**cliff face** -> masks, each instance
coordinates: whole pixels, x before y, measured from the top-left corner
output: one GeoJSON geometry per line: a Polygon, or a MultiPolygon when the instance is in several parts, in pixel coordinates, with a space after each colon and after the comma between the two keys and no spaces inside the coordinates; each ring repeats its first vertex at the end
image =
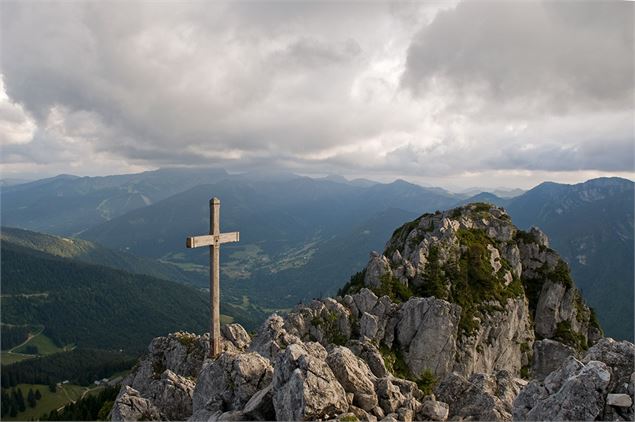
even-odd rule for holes
{"type": "Polygon", "coordinates": [[[566,264],[549,248],[547,239],[537,228],[527,233],[517,230],[503,210],[477,204],[441,213],[427,214],[395,231],[382,254],[373,253],[366,269],[353,277],[336,298],[323,299],[300,305],[284,317],[272,315],[252,338],[237,324],[223,326],[224,352],[217,360],[204,359],[208,337],[182,333],[155,339],[139,365],[126,380],[112,411],[113,420],[157,419],[226,420],[305,420],[337,418],[341,420],[443,420],[450,418],[501,420],[541,418],[601,417],[632,417],[633,345],[601,339],[601,331],[571,280],[566,264]],[[557,413],[552,403],[564,397],[572,405],[571,413],[557,413]],[[621,407],[609,403],[609,396],[619,396],[621,407]],[[588,388],[575,379],[587,379],[588,388]],[[594,405],[578,400],[579,395],[594,405]]]}
{"type": "MultiPolygon", "coordinates": [[[[416,373],[426,368],[432,369],[438,376],[453,371],[466,375],[476,372],[490,372],[503,369],[516,373],[529,371],[534,339],[555,339],[582,351],[602,336],[599,327],[571,279],[567,265],[549,246],[546,236],[536,228],[526,232],[518,230],[504,210],[484,204],[473,204],[465,207],[423,216],[397,229],[387,244],[383,254],[373,254],[363,276],[363,285],[380,294],[385,293],[396,299],[405,300],[411,296],[433,297],[460,306],[459,310],[444,317],[443,333],[433,332],[437,324],[415,324],[418,339],[429,339],[441,333],[447,341],[442,358],[433,353],[430,359],[422,358],[420,341],[411,342],[407,335],[399,338],[397,344],[411,370],[416,373]]],[[[359,279],[350,283],[345,290],[354,291],[361,289],[359,279]]],[[[415,310],[415,315],[426,314],[415,310]]]]}

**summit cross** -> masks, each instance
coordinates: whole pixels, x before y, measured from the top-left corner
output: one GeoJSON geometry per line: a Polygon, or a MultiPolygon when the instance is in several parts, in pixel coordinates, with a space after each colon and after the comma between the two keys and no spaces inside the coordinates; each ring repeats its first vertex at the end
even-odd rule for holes
{"type": "Polygon", "coordinates": [[[215,197],[210,200],[210,230],[209,235],[187,237],[186,242],[186,248],[194,248],[206,246],[210,246],[210,304],[211,308],[210,335],[210,345],[209,356],[214,359],[219,355],[221,350],[220,329],[220,253],[220,244],[239,241],[239,232],[220,233],[220,200],[215,197]]]}

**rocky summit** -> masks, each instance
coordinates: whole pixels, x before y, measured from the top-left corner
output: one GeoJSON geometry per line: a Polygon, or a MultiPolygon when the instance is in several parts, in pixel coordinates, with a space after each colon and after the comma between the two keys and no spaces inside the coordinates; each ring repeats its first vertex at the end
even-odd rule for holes
{"type": "Polygon", "coordinates": [[[124,382],[111,412],[111,420],[318,420],[335,419],[344,421],[363,420],[634,420],[635,345],[604,338],[596,318],[572,280],[567,265],[549,245],[547,237],[535,227],[528,232],[517,230],[504,210],[484,204],[472,204],[457,209],[425,215],[397,229],[382,253],[373,253],[365,270],[352,277],[335,298],[325,298],[298,306],[286,315],[271,315],[252,337],[238,324],[223,325],[223,353],[216,360],[206,359],[209,336],[181,332],[154,339],[145,355],[124,382]]]}

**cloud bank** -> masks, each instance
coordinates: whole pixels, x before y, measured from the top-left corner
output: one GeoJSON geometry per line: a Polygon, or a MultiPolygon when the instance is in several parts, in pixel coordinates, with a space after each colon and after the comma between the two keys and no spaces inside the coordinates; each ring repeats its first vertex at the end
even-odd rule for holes
{"type": "Polygon", "coordinates": [[[277,2],[192,3],[20,3],[2,2],[0,119],[3,173],[7,176],[60,173],[101,174],[173,165],[220,165],[234,171],[273,167],[307,173],[339,173],[379,178],[388,175],[428,181],[445,180],[487,182],[494,173],[501,178],[520,174],[529,179],[569,174],[571,178],[591,174],[633,174],[633,3],[597,2],[539,2],[385,3],[277,2]]]}

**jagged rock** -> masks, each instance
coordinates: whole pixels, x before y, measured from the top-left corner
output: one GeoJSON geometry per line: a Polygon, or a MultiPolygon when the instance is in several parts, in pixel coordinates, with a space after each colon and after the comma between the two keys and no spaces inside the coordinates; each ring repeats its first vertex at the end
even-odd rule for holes
{"type": "Polygon", "coordinates": [[[143,395],[147,392],[152,381],[160,379],[162,373],[167,369],[178,375],[185,377],[196,377],[202,366],[205,355],[208,349],[208,336],[199,336],[184,332],[177,332],[164,337],[157,337],[152,340],[148,349],[149,353],[143,357],[139,363],[138,368],[125,378],[122,383],[123,386],[129,385],[143,395]]]}
{"type": "Polygon", "coordinates": [[[165,418],[176,419],[186,419],[192,412],[192,395],[194,387],[193,379],[197,376],[202,364],[207,348],[208,336],[199,336],[184,332],[177,332],[164,337],[158,337],[152,340],[148,349],[149,353],[141,359],[136,369],[123,380],[120,393],[124,393],[128,387],[137,393],[133,402],[140,402],[135,398],[143,398],[149,402],[155,410],[165,418]]]}
{"type": "Polygon", "coordinates": [[[422,403],[420,408],[417,413],[417,420],[444,421],[448,419],[449,413],[449,407],[446,403],[434,400],[427,400],[422,403]]]}
{"type": "Polygon", "coordinates": [[[369,314],[368,312],[364,312],[359,322],[360,326],[360,337],[366,337],[370,339],[375,339],[377,335],[379,328],[379,319],[377,316],[369,314]]]}
{"type": "Polygon", "coordinates": [[[633,401],[628,394],[608,394],[606,403],[608,406],[625,407],[627,408],[633,406],[633,401]]]}
{"type": "Polygon", "coordinates": [[[340,385],[335,376],[325,361],[327,354],[325,349],[318,343],[298,343],[288,346],[284,352],[279,355],[276,361],[276,369],[273,382],[273,401],[277,420],[295,420],[324,419],[347,411],[348,405],[344,388],[340,385]]]}
{"type": "Polygon", "coordinates": [[[368,341],[357,341],[355,340],[348,343],[354,354],[364,360],[374,375],[378,378],[382,378],[388,376],[388,372],[386,368],[384,360],[380,352],[373,344],[368,341]]]}
{"type": "Polygon", "coordinates": [[[192,397],[195,384],[192,380],[183,377],[167,369],[162,374],[160,380],[151,384],[149,390],[146,394],[163,416],[169,420],[183,420],[192,414],[192,397]]]}
{"type": "Polygon", "coordinates": [[[565,319],[560,316],[564,303],[564,296],[567,289],[563,284],[547,281],[543,286],[538,302],[536,312],[535,329],[537,334],[543,337],[550,338],[555,335],[557,324],[565,319]]]}
{"type": "Polygon", "coordinates": [[[234,346],[237,351],[242,351],[246,350],[249,346],[251,342],[251,338],[244,328],[239,324],[228,324],[221,326],[221,332],[223,337],[230,342],[234,346]]]}
{"type": "Polygon", "coordinates": [[[495,374],[474,374],[468,379],[456,373],[448,375],[435,390],[437,399],[449,405],[449,418],[457,417],[474,420],[507,421],[511,419],[512,403],[519,391],[521,386],[509,371],[500,371],[495,374]]]}
{"type": "Polygon", "coordinates": [[[206,420],[295,420],[318,419],[403,420],[424,419],[511,420],[512,413],[520,419],[586,417],[610,420],[632,419],[633,407],[614,405],[627,403],[635,389],[632,343],[599,340],[579,362],[569,347],[551,340],[555,337],[574,346],[579,352],[599,339],[599,329],[591,320],[591,312],[570,279],[567,266],[549,246],[546,236],[537,230],[518,232],[504,211],[481,203],[449,211],[427,214],[395,231],[383,254],[374,253],[365,272],[364,285],[389,294],[379,297],[365,286],[356,294],[359,280],[352,284],[351,293],[337,299],[325,298],[296,306],[286,317],[271,315],[252,340],[243,328],[235,323],[222,327],[223,353],[217,360],[205,360],[209,336],[178,333],[153,340],[148,353],[125,381],[113,411],[113,417],[206,420]],[[426,396],[412,380],[425,381],[433,374],[440,381],[433,395],[426,396]],[[529,383],[516,377],[531,364],[538,379],[529,383]],[[532,319],[541,340],[534,344],[535,334],[532,319]],[[406,302],[393,303],[389,297],[399,297],[406,302]],[[470,297],[457,296],[457,291],[470,292],[470,297]],[[415,297],[432,293],[438,297],[415,297]]]}
{"type": "Polygon", "coordinates": [[[244,416],[250,420],[267,421],[275,420],[275,410],[273,404],[273,397],[272,382],[268,386],[258,392],[248,401],[243,410],[244,416]]]}
{"type": "MultiPolygon", "coordinates": [[[[611,379],[607,388],[608,393],[613,394],[629,394],[633,399],[633,369],[635,366],[635,344],[625,341],[616,341],[610,338],[604,338],[598,342],[588,350],[582,360],[585,363],[597,360],[605,363],[609,368],[611,372],[611,379]]],[[[622,408],[624,407],[611,406],[607,403],[604,408],[601,418],[605,420],[633,420],[635,416],[635,410],[633,406],[622,408]]]]}
{"type": "Polygon", "coordinates": [[[208,360],[199,375],[193,394],[193,412],[196,413],[202,410],[209,412],[236,410],[241,410],[254,395],[272,382],[273,368],[269,360],[254,352],[234,354],[226,352],[214,361],[208,360]]]}
{"type": "Polygon", "coordinates": [[[602,412],[604,407],[606,390],[608,386],[611,376],[609,368],[603,363],[598,361],[590,361],[585,365],[581,365],[572,373],[574,358],[569,358],[560,374],[553,379],[551,388],[540,387],[537,381],[534,381],[520,393],[514,404],[513,414],[515,420],[569,420],[573,421],[588,420],[595,420],[602,412]],[[557,388],[558,383],[562,386],[557,388]]]}
{"type": "Polygon", "coordinates": [[[535,379],[542,380],[561,366],[564,361],[570,356],[576,356],[576,351],[571,347],[554,340],[545,339],[534,342],[533,351],[532,374],[535,379]]]}
{"type": "Polygon", "coordinates": [[[451,370],[454,363],[454,356],[456,349],[456,340],[461,308],[457,305],[432,297],[427,298],[412,298],[402,306],[399,312],[399,320],[396,330],[396,338],[398,346],[403,352],[404,358],[412,374],[419,374],[428,369],[437,376],[442,376],[451,370]]]}
{"type": "Polygon", "coordinates": [[[510,299],[503,304],[490,303],[494,307],[499,309],[484,315],[476,332],[469,337],[463,338],[461,343],[457,345],[456,360],[453,371],[468,375],[474,373],[491,373],[501,370],[508,370],[517,375],[525,362],[529,362],[530,352],[534,337],[527,301],[523,298],[510,299]]]}
{"type": "Polygon", "coordinates": [[[352,404],[366,411],[368,411],[377,406],[378,401],[374,386],[375,377],[365,362],[354,355],[351,350],[345,347],[335,347],[329,354],[326,360],[333,373],[346,392],[353,393],[353,399],[352,404]]]}
{"type": "Polygon", "coordinates": [[[296,336],[288,333],[284,327],[284,321],[280,316],[273,314],[265,321],[252,341],[248,349],[249,351],[253,351],[272,361],[275,360],[276,356],[289,345],[300,342],[300,339],[296,336]]]}
{"type": "Polygon", "coordinates": [[[160,419],[160,414],[157,408],[147,399],[142,397],[138,391],[128,386],[123,386],[114,403],[111,413],[111,420],[116,421],[158,420],[160,419]]]}
{"type": "Polygon", "coordinates": [[[414,415],[413,409],[401,407],[403,408],[398,409],[398,413],[397,411],[399,421],[408,422],[412,422],[414,415]]]}
{"type": "Polygon", "coordinates": [[[588,350],[582,360],[583,363],[597,360],[605,363],[611,369],[612,375],[610,383],[607,388],[609,392],[622,393],[626,393],[627,389],[626,385],[630,382],[631,374],[635,366],[635,345],[627,341],[617,341],[611,338],[603,338],[588,350]]]}
{"type": "Polygon", "coordinates": [[[362,288],[359,293],[353,296],[353,300],[359,313],[358,317],[362,314],[366,312],[370,312],[374,308],[378,301],[378,297],[370,290],[367,288],[362,288]]]}
{"type": "Polygon", "coordinates": [[[296,336],[303,341],[317,341],[325,345],[332,343],[342,344],[349,340],[352,333],[351,322],[351,311],[342,304],[330,298],[326,298],[321,300],[315,300],[307,305],[299,305],[291,312],[288,315],[284,326],[287,332],[296,336]]]}
{"type": "Polygon", "coordinates": [[[379,400],[380,406],[384,412],[389,414],[397,411],[397,410],[406,399],[406,398],[401,392],[399,388],[393,384],[389,378],[382,378],[377,381],[377,393],[379,400]]]}
{"type": "Polygon", "coordinates": [[[370,258],[368,265],[367,264],[364,280],[364,285],[368,287],[375,288],[380,286],[382,277],[386,275],[391,273],[390,263],[386,257],[376,252],[372,252],[370,258]]]}
{"type": "Polygon", "coordinates": [[[363,421],[373,422],[377,422],[377,417],[374,415],[360,408],[351,405],[349,408],[349,412],[353,414],[358,420],[363,421]]]}

